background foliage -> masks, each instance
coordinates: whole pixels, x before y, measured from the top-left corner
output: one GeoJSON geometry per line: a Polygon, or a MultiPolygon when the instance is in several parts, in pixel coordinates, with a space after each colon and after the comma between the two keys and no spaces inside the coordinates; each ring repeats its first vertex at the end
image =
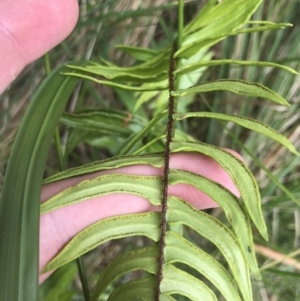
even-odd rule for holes
{"type": "MultiPolygon", "coordinates": [[[[295,157],[282,147],[254,133],[249,133],[241,128],[206,119],[190,119],[181,124],[182,130],[196,137],[202,141],[223,147],[233,148],[242,154],[258,181],[263,199],[263,209],[271,238],[268,244],[260,240],[258,235],[254,238],[257,244],[257,252],[260,266],[271,262],[276,254],[288,254],[300,248],[300,211],[287,195],[278,188],[263,168],[269,170],[295,197],[299,198],[299,157],[295,157]],[[261,243],[267,246],[266,250],[260,248],[261,243]]],[[[130,58],[112,47],[117,44],[124,44],[148,47],[158,51],[173,39],[176,30],[177,16],[175,3],[160,1],[81,1],[81,18],[73,34],[64,42],[50,53],[51,68],[66,61],[91,57],[95,59],[103,57],[122,65],[127,65],[130,58]]],[[[230,65],[221,67],[212,67],[204,72],[203,79],[210,80],[222,78],[240,78],[250,81],[262,82],[290,101],[292,107],[286,108],[272,104],[263,107],[260,100],[252,100],[251,105],[236,94],[222,92],[205,94],[205,98],[190,101],[190,111],[212,110],[217,112],[222,107],[223,112],[253,117],[268,124],[287,136],[299,150],[299,104],[299,77],[278,69],[230,65]]],[[[255,15],[254,19],[293,23],[295,27],[286,29],[229,38],[210,49],[215,59],[239,59],[273,61],[286,64],[299,71],[299,39],[298,34],[300,25],[297,16],[300,6],[299,1],[279,1],[272,0],[264,2],[255,15]]],[[[1,131],[0,146],[1,156],[0,167],[3,175],[7,159],[16,129],[26,107],[27,103],[44,77],[43,61],[41,60],[28,67],[14,83],[10,90],[1,97],[1,131]]],[[[254,282],[255,300],[297,300],[300,296],[299,289],[296,285],[299,278],[299,262],[272,266],[263,272],[263,282],[254,282]]],[[[134,108],[130,99],[134,96],[130,93],[93,84],[85,81],[68,105],[68,111],[79,111],[88,106],[92,111],[96,108],[112,109],[133,112],[134,108]]],[[[68,168],[115,155],[122,137],[118,139],[100,138],[98,134],[90,135],[84,140],[85,134],[72,136],[72,132],[68,133],[63,125],[60,130],[63,136],[70,135],[69,139],[79,137],[80,141],[74,141],[74,147],[68,147],[68,168]]],[[[143,238],[132,240],[128,238],[116,243],[109,242],[95,252],[85,256],[85,264],[88,268],[87,272],[92,286],[100,268],[107,264],[111,258],[102,258],[98,253],[115,255],[130,248],[130,244],[139,245],[147,243],[143,238]]],[[[76,271],[71,263],[68,267],[63,267],[67,272],[57,271],[43,286],[40,294],[53,301],[58,289],[67,288],[76,271]],[[60,284],[54,288],[56,281],[60,284]]],[[[145,118],[154,113],[162,103],[150,101],[138,110],[139,115],[145,118]]],[[[195,12],[200,9],[205,1],[189,1],[186,5],[186,20],[190,20],[195,12]]],[[[49,155],[45,177],[56,173],[56,157],[52,148],[49,155]]],[[[71,290],[66,292],[66,299],[73,294],[76,301],[80,286],[76,276],[71,290]]],[[[213,246],[204,241],[196,241],[200,246],[221,258],[213,246]]],[[[210,213],[223,219],[221,211],[216,209],[210,213]]],[[[146,120],[140,119],[131,124],[133,129],[146,120]]],[[[193,241],[193,233],[189,234],[193,241]]]]}

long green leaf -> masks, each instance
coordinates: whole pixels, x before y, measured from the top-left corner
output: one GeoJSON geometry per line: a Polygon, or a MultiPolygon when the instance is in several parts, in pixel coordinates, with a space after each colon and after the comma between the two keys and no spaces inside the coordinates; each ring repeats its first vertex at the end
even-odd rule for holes
{"type": "Polygon", "coordinates": [[[38,256],[39,220],[40,194],[43,172],[47,154],[60,116],[68,99],[78,80],[70,77],[62,76],[61,72],[66,71],[66,67],[59,67],[44,81],[31,102],[18,131],[9,160],[4,181],[0,202],[0,261],[1,265],[0,274],[0,301],[32,301],[38,299],[38,256]]]}
{"type": "Polygon", "coordinates": [[[187,74],[191,72],[195,71],[202,67],[215,66],[223,65],[228,64],[233,64],[251,66],[256,66],[269,67],[280,68],[292,73],[298,76],[298,72],[297,72],[293,69],[287,66],[271,62],[256,61],[252,61],[234,60],[225,59],[223,60],[218,60],[202,61],[192,64],[187,65],[179,68],[173,73],[179,75],[187,74]]]}
{"type": "MultiPolygon", "coordinates": [[[[96,77],[86,75],[86,73],[74,72],[69,72],[71,71],[67,72],[63,72],[62,74],[65,75],[78,78],[90,80],[97,83],[109,86],[116,88],[132,91],[136,91],[140,92],[147,91],[160,91],[167,90],[168,86],[156,84],[157,85],[145,86],[146,87],[140,86],[133,86],[129,84],[122,84],[120,83],[107,80],[102,80],[95,78],[96,77]]],[[[159,83],[162,80],[158,80],[159,83]]]]}
{"type": "Polygon", "coordinates": [[[188,151],[192,151],[199,152],[208,156],[212,158],[218,162],[223,169],[227,172],[235,184],[240,192],[243,199],[248,212],[251,218],[257,227],[262,236],[267,240],[268,236],[267,231],[262,212],[261,205],[261,201],[258,187],[254,177],[250,171],[245,165],[244,163],[231,154],[222,149],[218,148],[214,146],[202,143],[186,142],[176,142],[174,141],[171,145],[171,152],[188,151]]]}
{"type": "Polygon", "coordinates": [[[240,29],[234,31],[230,31],[222,33],[219,32],[212,36],[198,39],[199,37],[198,32],[188,37],[191,42],[187,44],[180,49],[175,53],[175,57],[182,58],[187,58],[193,55],[198,52],[202,48],[211,46],[215,44],[225,38],[231,36],[235,36],[241,34],[257,32],[284,28],[292,25],[288,23],[277,23],[279,24],[258,26],[252,28],[240,29]]]}
{"type": "Polygon", "coordinates": [[[98,75],[110,79],[120,78],[126,81],[126,79],[123,79],[124,76],[130,78],[131,76],[135,78],[141,78],[156,77],[160,72],[166,73],[165,67],[168,65],[168,61],[169,57],[166,57],[166,51],[158,54],[152,59],[145,62],[132,67],[120,67],[109,62],[105,61],[105,65],[95,62],[85,62],[83,61],[79,64],[71,65],[73,64],[67,64],[66,66],[72,69],[79,70],[98,75]],[[157,71],[155,74],[155,68],[157,71]]]}
{"type": "Polygon", "coordinates": [[[136,82],[140,83],[147,82],[158,82],[167,79],[168,68],[170,47],[167,49],[157,54],[147,61],[132,67],[119,67],[114,65],[110,63],[104,65],[94,62],[81,62],[73,65],[71,64],[66,65],[73,70],[78,70],[85,73],[97,75],[105,78],[109,80],[117,80],[123,82],[125,81],[130,82],[136,82]]]}
{"type": "Polygon", "coordinates": [[[123,82],[137,83],[152,82],[160,82],[167,78],[167,73],[168,61],[166,60],[155,66],[149,66],[142,68],[137,69],[136,67],[130,68],[125,68],[109,66],[105,66],[98,64],[85,63],[83,66],[79,66],[67,65],[71,68],[79,71],[88,74],[104,77],[108,80],[113,80],[123,82]]]}
{"type": "Polygon", "coordinates": [[[245,300],[250,301],[252,300],[252,292],[249,271],[244,257],[239,244],[232,232],[223,224],[218,221],[218,220],[207,214],[194,208],[187,203],[180,200],[174,197],[170,197],[168,201],[168,206],[167,219],[169,223],[182,224],[186,225],[194,230],[217,246],[227,260],[229,266],[245,300]]]}
{"type": "Polygon", "coordinates": [[[149,213],[126,215],[104,219],[86,228],[76,235],[61,251],[58,255],[54,258],[43,268],[42,273],[45,273],[61,266],[75,259],[81,255],[91,250],[97,246],[109,240],[114,239],[138,235],[145,236],[155,241],[159,240],[159,235],[160,213],[154,212],[149,212],[149,213]]]}
{"type": "Polygon", "coordinates": [[[187,297],[191,300],[196,301],[204,300],[209,301],[217,301],[215,294],[201,281],[187,273],[169,264],[164,264],[163,269],[163,278],[160,287],[160,292],[166,295],[179,294],[187,297]]]}
{"type": "Polygon", "coordinates": [[[199,117],[210,118],[228,121],[233,122],[251,130],[255,131],[268,137],[276,141],[284,146],[293,153],[297,155],[300,155],[290,141],[284,136],[267,125],[258,121],[257,120],[240,116],[223,114],[218,113],[206,112],[190,112],[188,113],[182,113],[174,114],[173,117],[176,120],[181,120],[186,118],[195,117],[199,117]]]}
{"type": "Polygon", "coordinates": [[[196,270],[203,275],[217,287],[222,294],[224,298],[228,301],[241,301],[235,283],[232,277],[219,262],[199,248],[185,239],[181,236],[173,232],[168,231],[166,235],[166,245],[164,253],[166,263],[172,263],[179,262],[187,265],[196,270]]]}
{"type": "Polygon", "coordinates": [[[155,274],[157,270],[158,246],[157,244],[149,247],[144,248],[132,251],[121,255],[114,259],[105,269],[100,275],[91,297],[91,301],[97,301],[108,285],[112,283],[116,279],[121,276],[127,273],[132,271],[141,269],[150,273],[155,274]]]}
{"type": "Polygon", "coordinates": [[[137,127],[140,128],[143,124],[140,120],[131,114],[122,111],[112,110],[94,110],[92,111],[88,111],[73,113],[64,113],[60,119],[60,122],[70,127],[74,128],[78,128],[82,130],[94,131],[106,134],[110,134],[127,137],[134,132],[133,128],[137,127]]]}
{"type": "Polygon", "coordinates": [[[105,170],[109,170],[131,165],[150,165],[154,167],[159,167],[163,166],[164,162],[163,155],[161,154],[143,154],[141,155],[137,155],[121,156],[93,162],[85,165],[69,169],[62,172],[56,174],[44,180],[43,184],[45,184],[65,179],[95,172],[105,170]]]}
{"type": "Polygon", "coordinates": [[[116,193],[120,193],[138,195],[149,200],[154,205],[160,205],[161,187],[161,177],[157,176],[141,176],[121,174],[110,174],[108,175],[104,175],[91,179],[85,180],[74,186],[72,186],[53,196],[41,205],[41,214],[47,213],[59,208],[73,204],[99,196],[116,193]]]}
{"type": "Polygon", "coordinates": [[[221,79],[223,80],[219,80],[210,82],[206,82],[193,87],[176,91],[172,91],[171,95],[176,97],[181,96],[179,97],[192,93],[200,93],[213,91],[220,90],[230,91],[237,94],[255,97],[265,98],[271,100],[276,103],[286,106],[290,106],[288,102],[277,93],[258,83],[252,83],[241,80],[221,79]]]}
{"type": "MultiPolygon", "coordinates": [[[[249,267],[255,274],[258,279],[260,279],[260,275],[256,260],[251,230],[250,221],[247,214],[235,196],[221,185],[201,176],[193,174],[189,172],[177,170],[171,170],[169,176],[169,184],[172,185],[179,183],[185,183],[195,187],[209,196],[221,206],[235,233],[236,237],[240,244],[241,249],[248,262],[249,267]]],[[[196,201],[201,202],[201,200],[194,200],[196,201]]]]}

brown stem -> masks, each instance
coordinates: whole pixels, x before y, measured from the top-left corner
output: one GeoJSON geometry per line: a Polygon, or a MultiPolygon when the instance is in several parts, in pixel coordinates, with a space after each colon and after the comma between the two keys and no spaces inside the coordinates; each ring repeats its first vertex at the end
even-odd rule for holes
{"type": "Polygon", "coordinates": [[[176,68],[176,60],[174,57],[176,50],[176,42],[175,42],[172,49],[170,58],[169,73],[169,95],[168,118],[167,129],[164,159],[163,185],[162,190],[162,200],[161,223],[161,232],[159,244],[158,271],[157,276],[157,280],[155,290],[155,301],[159,301],[160,291],[160,284],[162,280],[163,276],[164,253],[165,243],[165,239],[167,228],[167,222],[166,217],[167,211],[168,189],[168,176],[169,172],[170,150],[170,144],[172,140],[174,131],[174,123],[172,115],[175,113],[175,98],[171,95],[171,91],[175,91],[175,78],[173,74],[176,68]]]}

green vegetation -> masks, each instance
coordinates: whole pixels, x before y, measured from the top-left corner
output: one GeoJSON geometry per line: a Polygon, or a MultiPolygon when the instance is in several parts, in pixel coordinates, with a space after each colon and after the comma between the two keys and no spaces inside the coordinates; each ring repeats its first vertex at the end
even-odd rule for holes
{"type": "Polygon", "coordinates": [[[8,293],[30,301],[37,294],[36,275],[40,189],[44,172],[46,183],[96,171],[137,164],[165,167],[164,178],[155,176],[131,176],[112,174],[81,183],[51,198],[41,206],[41,213],[49,212],[67,204],[79,202],[95,195],[123,192],[144,196],[153,205],[162,204],[162,213],[154,212],[109,218],[96,223],[77,234],[57,256],[44,268],[44,272],[60,267],[39,289],[41,300],[66,300],[82,294],[78,280],[72,281],[76,272],[72,260],[97,247],[97,251],[83,256],[92,300],[130,300],[134,295],[143,300],[243,300],[299,300],[299,261],[270,264],[282,254],[299,255],[300,242],[299,179],[299,87],[296,74],[299,69],[299,23],[297,16],[300,6],[298,1],[274,1],[247,0],[224,0],[216,5],[217,0],[199,2],[179,3],[166,4],[162,1],[145,1],[137,7],[126,1],[81,4],[81,19],[72,35],[46,57],[46,61],[56,67],[33,94],[44,68],[42,60],[26,70],[13,85],[19,89],[11,89],[4,96],[15,100],[1,112],[4,127],[1,151],[5,163],[10,155],[1,196],[1,244],[0,261],[13,263],[0,270],[0,279],[8,293]],[[241,200],[211,180],[194,174],[168,168],[169,155],[180,151],[201,153],[213,158],[226,170],[241,193],[241,200]],[[201,211],[174,197],[168,197],[160,191],[173,183],[185,183],[196,187],[212,197],[223,208],[201,211]],[[23,107],[28,94],[33,95],[11,151],[11,140],[20,117],[14,113],[18,106],[23,107]],[[222,148],[234,149],[243,155],[244,163],[222,148]],[[58,129],[54,145],[48,153],[58,123],[58,129]],[[25,227],[29,219],[34,222],[25,227]]]}

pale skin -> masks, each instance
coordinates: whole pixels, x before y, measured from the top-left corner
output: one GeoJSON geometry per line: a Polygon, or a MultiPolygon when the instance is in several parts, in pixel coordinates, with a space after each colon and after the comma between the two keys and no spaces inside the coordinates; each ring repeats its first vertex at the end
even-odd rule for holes
{"type": "MultiPolygon", "coordinates": [[[[0,0],[0,95],[27,65],[36,60],[57,45],[69,35],[75,26],[78,19],[78,4],[76,0],[54,0],[50,1],[38,0],[0,0]]],[[[41,216],[40,223],[40,270],[62,249],[71,238],[86,227],[102,219],[118,215],[159,210],[153,206],[146,200],[137,196],[125,194],[115,194],[99,197],[62,208],[41,216]]],[[[196,153],[179,153],[171,155],[170,167],[190,171],[205,176],[219,183],[229,189],[238,197],[239,193],[229,176],[215,161],[206,156],[196,153]]],[[[206,195],[188,185],[178,184],[173,186],[169,186],[168,193],[182,198],[200,209],[217,207],[217,204],[206,195]]],[[[64,189],[82,181],[87,178],[91,178],[108,172],[99,172],[50,184],[42,187],[41,201],[43,202],[64,189]]],[[[145,165],[136,165],[117,169],[109,172],[144,175],[162,175],[162,168],[156,168],[145,165]]],[[[40,282],[46,279],[49,274],[40,276],[40,282]]],[[[233,154],[240,158],[239,154],[233,154]]]]}

